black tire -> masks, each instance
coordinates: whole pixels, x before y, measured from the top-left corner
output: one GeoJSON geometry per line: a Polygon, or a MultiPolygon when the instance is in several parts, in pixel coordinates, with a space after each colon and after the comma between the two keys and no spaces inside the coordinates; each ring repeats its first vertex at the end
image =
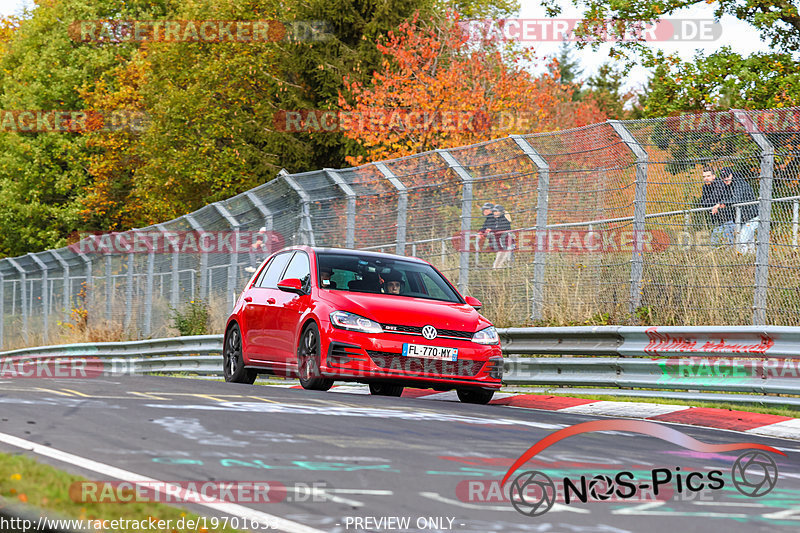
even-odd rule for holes
{"type": "Polygon", "coordinates": [[[467,389],[457,389],[457,394],[459,399],[462,403],[481,404],[488,404],[492,399],[494,392],[493,390],[487,390],[475,388],[471,388],[467,389]]]}
{"type": "Polygon", "coordinates": [[[304,389],[311,390],[327,391],[332,387],[334,380],[322,377],[320,369],[320,338],[318,326],[314,323],[311,323],[303,330],[297,350],[298,377],[301,385],[304,389]]]}
{"type": "Polygon", "coordinates": [[[404,385],[399,385],[382,382],[369,383],[370,394],[375,395],[400,397],[404,389],[404,385]]]}
{"type": "Polygon", "coordinates": [[[223,373],[226,382],[253,384],[257,377],[257,372],[251,369],[245,368],[242,351],[241,331],[238,324],[233,324],[228,330],[225,337],[223,351],[223,373]]]}

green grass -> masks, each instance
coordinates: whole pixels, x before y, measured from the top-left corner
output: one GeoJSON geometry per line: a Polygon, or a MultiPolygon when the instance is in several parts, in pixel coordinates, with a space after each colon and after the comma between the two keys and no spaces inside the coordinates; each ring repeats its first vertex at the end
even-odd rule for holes
{"type": "MultiPolygon", "coordinates": [[[[144,519],[153,520],[171,520],[171,532],[195,531],[195,529],[175,529],[180,519],[197,520],[198,515],[160,503],[79,503],[73,501],[70,491],[72,484],[88,480],[82,477],[65,472],[24,455],[12,455],[0,452],[0,505],[4,498],[8,503],[31,506],[40,509],[50,518],[56,518],[90,520],[109,520],[124,519],[140,521],[144,519]]],[[[207,521],[209,528],[201,531],[235,532],[233,529],[211,529],[210,517],[207,521]]],[[[113,531],[125,531],[138,532],[138,529],[116,529],[113,531]]]]}

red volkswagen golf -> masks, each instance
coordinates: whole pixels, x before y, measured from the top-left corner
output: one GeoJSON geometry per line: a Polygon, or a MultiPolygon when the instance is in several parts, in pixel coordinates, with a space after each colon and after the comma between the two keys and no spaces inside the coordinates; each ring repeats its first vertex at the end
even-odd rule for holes
{"type": "Polygon", "coordinates": [[[436,268],[420,259],[354,250],[298,246],[279,251],[266,260],[253,276],[240,296],[226,325],[223,356],[225,381],[253,383],[259,373],[297,376],[305,389],[328,390],[336,380],[368,383],[372,394],[400,396],[405,386],[442,390],[456,389],[461,402],[488,403],[501,384],[503,363],[497,331],[477,310],[481,304],[473,297],[464,298],[436,268]]]}

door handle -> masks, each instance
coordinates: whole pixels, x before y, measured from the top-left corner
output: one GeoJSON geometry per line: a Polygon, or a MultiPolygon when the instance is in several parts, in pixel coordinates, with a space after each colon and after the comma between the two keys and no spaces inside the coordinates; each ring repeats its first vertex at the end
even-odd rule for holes
{"type": "Polygon", "coordinates": [[[271,305],[276,303],[276,302],[275,298],[268,298],[266,302],[271,305]]]}
{"type": "Polygon", "coordinates": [[[242,299],[246,302],[252,302],[252,297],[250,296],[246,296],[242,299]]]}

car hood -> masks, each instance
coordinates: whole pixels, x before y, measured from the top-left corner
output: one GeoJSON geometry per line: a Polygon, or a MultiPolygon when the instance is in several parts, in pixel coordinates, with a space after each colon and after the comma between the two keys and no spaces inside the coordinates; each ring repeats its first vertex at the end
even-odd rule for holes
{"type": "Polygon", "coordinates": [[[439,329],[449,329],[475,332],[492,324],[468,304],[443,302],[413,297],[397,297],[380,294],[334,291],[320,291],[320,297],[328,302],[337,309],[354,313],[383,324],[393,324],[411,326],[420,326],[431,325],[439,329]]]}

